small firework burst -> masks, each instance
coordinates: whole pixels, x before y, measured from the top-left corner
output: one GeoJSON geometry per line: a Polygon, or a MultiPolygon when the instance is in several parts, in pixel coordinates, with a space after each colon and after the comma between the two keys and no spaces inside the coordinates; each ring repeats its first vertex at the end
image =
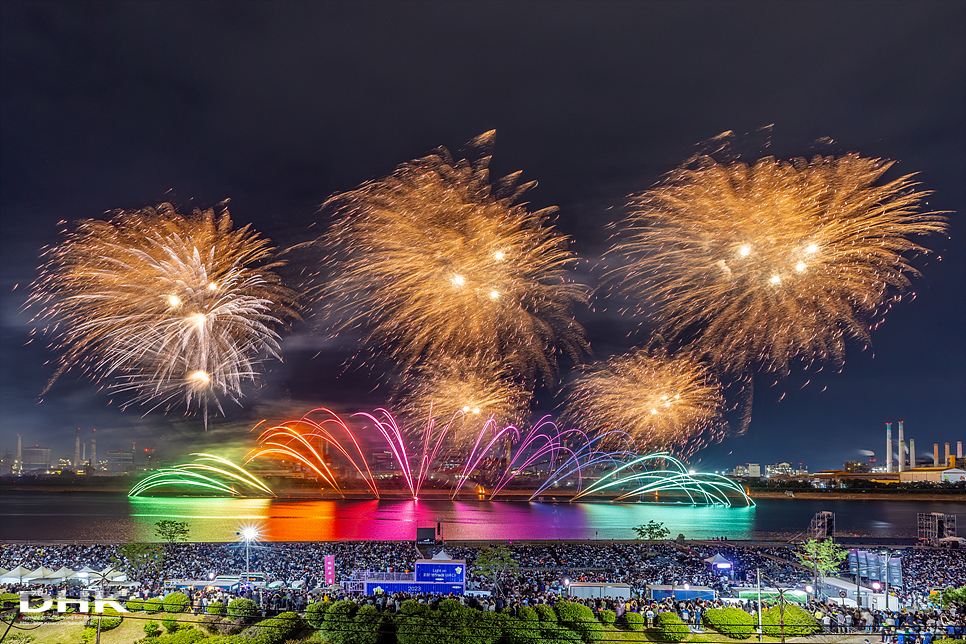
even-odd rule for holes
{"type": "Polygon", "coordinates": [[[720,387],[706,366],[685,355],[671,357],[658,350],[641,349],[631,354],[612,358],[591,368],[572,383],[567,397],[566,418],[585,431],[599,434],[609,432],[616,436],[626,432],[634,441],[638,450],[666,450],[688,455],[707,443],[719,438],[727,427],[722,418],[724,402],[720,387]]]}

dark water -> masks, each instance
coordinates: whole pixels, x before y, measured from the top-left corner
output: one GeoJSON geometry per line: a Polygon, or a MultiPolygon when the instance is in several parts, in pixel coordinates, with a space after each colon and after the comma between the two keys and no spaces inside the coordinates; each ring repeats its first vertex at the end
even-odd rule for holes
{"type": "Polygon", "coordinates": [[[837,533],[889,537],[916,537],[918,512],[940,512],[958,514],[958,523],[966,526],[966,502],[761,499],[756,507],[739,508],[583,503],[553,505],[523,502],[449,501],[359,501],[260,499],[127,498],[123,493],[47,492],[4,492],[0,498],[0,540],[109,540],[154,538],[153,524],[163,518],[189,522],[192,541],[232,541],[243,526],[256,525],[267,541],[331,540],[394,540],[413,539],[416,527],[434,525],[438,516],[443,522],[444,537],[449,540],[494,539],[634,539],[633,527],[654,520],[660,521],[675,535],[682,533],[689,538],[727,537],[731,539],[757,539],[794,536],[805,531],[814,512],[826,510],[836,513],[837,533]]]}

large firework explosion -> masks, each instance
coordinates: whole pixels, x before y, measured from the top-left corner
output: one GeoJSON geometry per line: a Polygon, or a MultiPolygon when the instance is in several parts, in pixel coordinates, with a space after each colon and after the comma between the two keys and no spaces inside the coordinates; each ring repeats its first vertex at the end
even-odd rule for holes
{"type": "MultiPolygon", "coordinates": [[[[568,240],[547,224],[554,207],[532,212],[516,200],[535,183],[518,184],[519,172],[490,184],[487,155],[475,162],[455,159],[442,147],[433,154],[404,164],[390,175],[337,196],[324,205],[337,209],[337,219],[324,241],[337,252],[329,294],[344,317],[344,326],[365,326],[369,345],[387,353],[406,370],[424,362],[443,359],[496,361],[525,381],[539,375],[549,379],[555,371],[558,350],[577,358],[587,349],[583,328],[572,318],[573,305],[587,301],[587,288],[572,282],[566,268],[576,257],[566,249],[568,240]]],[[[472,144],[487,147],[493,133],[486,133],[472,144]]]]}
{"type": "Polygon", "coordinates": [[[46,261],[30,300],[41,308],[38,318],[46,322],[45,330],[63,351],[59,373],[77,366],[94,379],[107,381],[110,389],[134,393],[124,404],[138,401],[154,406],[173,405],[180,398],[189,408],[200,407],[206,412],[210,402],[221,408],[219,396],[237,400],[242,394],[242,384],[258,378],[258,366],[266,356],[280,358],[279,337],[274,329],[294,313],[295,294],[278,279],[269,242],[246,227],[235,230],[226,208],[216,215],[212,209],[182,216],[167,202],[156,208],[119,212],[109,220],[83,220],[66,237],[65,242],[44,252],[46,261]]]}
{"type": "Polygon", "coordinates": [[[720,387],[711,375],[707,367],[686,355],[671,357],[658,350],[641,349],[631,354],[615,357],[590,369],[570,385],[567,400],[566,417],[573,424],[598,435],[609,433],[616,437],[621,431],[630,436],[639,451],[658,449],[689,455],[708,442],[720,437],[726,426],[722,418],[724,402],[720,387]]]}
{"type": "Polygon", "coordinates": [[[484,364],[474,361],[462,361],[447,358],[419,366],[415,373],[403,379],[399,399],[402,404],[400,410],[407,417],[415,421],[411,425],[414,431],[421,432],[431,418],[435,427],[442,428],[451,423],[446,443],[455,448],[465,447],[466,443],[472,441],[484,423],[492,418],[499,426],[518,421],[529,404],[530,393],[502,372],[500,364],[492,361],[484,364]]]}
{"type": "Polygon", "coordinates": [[[767,157],[750,166],[743,163],[721,164],[704,157],[697,165],[677,171],[660,185],[632,199],[626,227],[630,237],[616,249],[631,259],[623,286],[661,316],[665,336],[692,343],[691,349],[736,373],[754,364],[785,374],[791,361],[842,363],[848,337],[868,342],[869,332],[910,286],[909,276],[918,274],[907,257],[928,251],[910,238],[947,231],[943,217],[919,211],[926,192],[915,191],[911,174],[881,185],[876,184],[893,162],[850,155],[783,162],[767,157]]]}

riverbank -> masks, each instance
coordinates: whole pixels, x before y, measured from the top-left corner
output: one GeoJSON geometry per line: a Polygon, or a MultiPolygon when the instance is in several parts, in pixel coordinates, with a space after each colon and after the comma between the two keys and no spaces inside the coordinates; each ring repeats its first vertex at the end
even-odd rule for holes
{"type": "Polygon", "coordinates": [[[905,492],[885,492],[870,490],[855,490],[851,491],[833,490],[795,491],[793,496],[789,496],[783,491],[762,491],[750,490],[749,495],[754,499],[787,499],[792,502],[797,499],[806,500],[875,500],[898,501],[931,501],[966,502],[966,493],[962,492],[955,493],[905,492]]]}

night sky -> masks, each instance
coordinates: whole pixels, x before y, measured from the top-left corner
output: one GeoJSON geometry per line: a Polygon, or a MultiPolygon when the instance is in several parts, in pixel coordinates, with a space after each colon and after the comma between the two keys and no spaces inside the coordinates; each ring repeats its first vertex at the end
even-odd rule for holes
{"type": "MultiPolygon", "coordinates": [[[[560,206],[556,227],[574,238],[580,278],[596,285],[610,224],[621,216],[627,195],[648,188],[696,151],[696,145],[730,129],[750,159],[853,152],[900,161],[886,178],[916,171],[933,210],[950,211],[950,236],[926,241],[940,255],[914,261],[924,275],[874,334],[870,351],[851,343],[843,370],[757,381],[752,423],[746,433],[699,452],[692,462],[712,471],[747,462],[803,462],[813,470],[836,467],[870,449],[882,458],[885,422],[904,421],[921,454],[937,442],[966,440],[966,25],[966,2],[907,2],[525,2],[12,2],[0,3],[2,287],[0,291],[0,451],[13,450],[18,432],[27,444],[50,445],[57,457],[72,451],[74,428],[98,428],[98,452],[139,446],[185,447],[184,437],[203,434],[200,421],[118,408],[118,402],[78,375],[64,375],[40,401],[55,355],[41,340],[29,343],[30,315],[20,312],[43,246],[58,242],[58,221],[102,216],[107,211],[173,202],[185,208],[210,207],[229,197],[235,224],[250,224],[282,247],[311,239],[327,226],[318,204],[441,144],[455,150],[483,131],[497,129],[493,177],[519,170],[540,185],[527,195],[532,207],[560,206]]],[[[379,374],[388,365],[346,370],[343,362],[357,349],[351,337],[328,338],[315,319],[290,329],[283,346],[285,364],[269,363],[265,384],[202,440],[244,437],[254,422],[272,414],[293,417],[321,403],[352,411],[384,403],[379,374]]],[[[603,291],[592,310],[579,310],[598,360],[627,350],[647,338],[641,319],[621,318],[603,291]]],[[[536,413],[553,412],[554,393],[538,391],[536,413]]]]}

